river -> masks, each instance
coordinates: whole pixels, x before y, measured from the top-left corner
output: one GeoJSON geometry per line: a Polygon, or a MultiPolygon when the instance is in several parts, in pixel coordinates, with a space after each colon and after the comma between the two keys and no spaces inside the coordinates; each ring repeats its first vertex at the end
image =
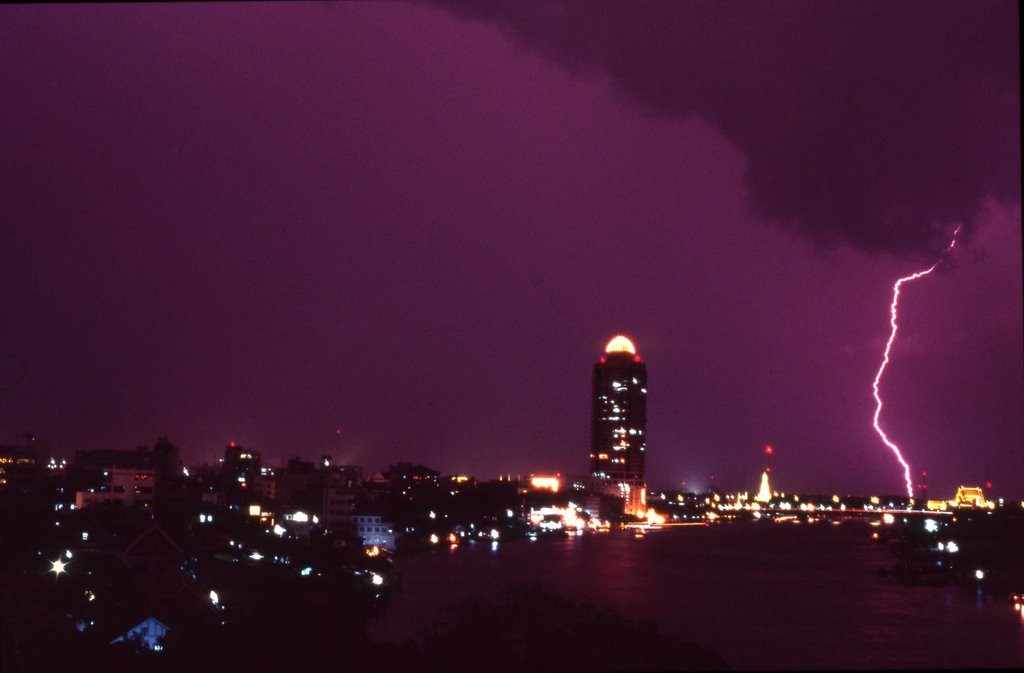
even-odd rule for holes
{"type": "Polygon", "coordinates": [[[491,597],[507,582],[539,582],[569,598],[607,607],[629,617],[655,620],[665,632],[719,652],[736,670],[1024,667],[1024,619],[1012,610],[1005,598],[962,586],[909,587],[877,574],[877,569],[895,562],[887,548],[871,541],[868,527],[862,523],[797,525],[758,522],[660,529],[639,540],[627,532],[442,548],[401,560],[395,565],[402,578],[402,590],[393,596],[385,616],[373,625],[371,635],[379,640],[402,640],[444,617],[444,608],[468,597],[491,597]]]}

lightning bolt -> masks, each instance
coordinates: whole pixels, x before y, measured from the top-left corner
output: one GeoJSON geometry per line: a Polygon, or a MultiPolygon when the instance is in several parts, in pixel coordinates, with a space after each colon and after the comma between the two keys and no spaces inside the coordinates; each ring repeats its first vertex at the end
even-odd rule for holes
{"type": "Polygon", "coordinates": [[[908,497],[913,498],[913,491],[909,465],[904,458],[898,446],[890,440],[880,425],[879,420],[883,406],[882,400],[879,393],[879,385],[884,372],[890,361],[890,352],[898,331],[898,324],[897,319],[900,290],[903,283],[912,281],[930,274],[941,262],[944,256],[954,248],[960,225],[954,231],[950,242],[934,264],[926,269],[898,279],[893,286],[893,297],[890,309],[890,318],[891,332],[884,351],[883,360],[873,381],[873,393],[877,404],[873,420],[874,428],[886,446],[893,452],[903,469],[907,490],[908,497]]]}

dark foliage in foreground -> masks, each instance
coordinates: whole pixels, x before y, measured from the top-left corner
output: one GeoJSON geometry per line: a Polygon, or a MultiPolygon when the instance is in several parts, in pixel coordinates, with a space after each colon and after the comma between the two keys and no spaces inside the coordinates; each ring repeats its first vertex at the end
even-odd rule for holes
{"type": "Polygon", "coordinates": [[[494,601],[476,599],[468,600],[452,608],[447,622],[424,631],[419,644],[393,648],[365,664],[365,670],[382,671],[645,671],[728,670],[728,664],[714,652],[660,633],[655,622],[633,620],[608,610],[564,598],[537,584],[509,584],[494,601]]]}
{"type": "MultiPolygon", "coordinates": [[[[25,657],[18,663],[7,661],[13,671],[89,671],[102,669],[166,672],[188,670],[244,671],[321,670],[342,672],[401,673],[456,671],[638,671],[729,670],[725,661],[715,653],[659,632],[654,622],[633,620],[604,609],[566,599],[538,585],[508,585],[495,600],[469,600],[450,609],[447,621],[424,631],[418,642],[378,644],[365,638],[365,610],[340,601],[311,611],[309,604],[278,593],[256,618],[214,629],[197,628],[185,633],[172,631],[165,640],[165,651],[154,654],[135,641],[112,646],[73,632],[65,625],[56,625],[41,638],[22,635],[16,645],[25,657]]],[[[14,646],[7,632],[4,649],[14,646]]]]}

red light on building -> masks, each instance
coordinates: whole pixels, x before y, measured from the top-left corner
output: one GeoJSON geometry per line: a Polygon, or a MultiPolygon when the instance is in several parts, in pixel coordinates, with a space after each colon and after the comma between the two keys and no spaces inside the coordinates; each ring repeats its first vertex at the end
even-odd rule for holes
{"type": "Polygon", "coordinates": [[[991,489],[992,487],[992,483],[991,481],[987,481],[985,482],[985,486],[987,489],[991,489]]]}
{"type": "Polygon", "coordinates": [[[639,355],[635,355],[634,358],[634,362],[638,362],[637,363],[641,362],[641,358],[639,355]]]}
{"type": "Polygon", "coordinates": [[[769,456],[773,455],[774,450],[772,446],[770,445],[766,445],[764,450],[765,454],[769,456]]]}
{"type": "Polygon", "coordinates": [[[229,447],[235,447],[236,445],[235,441],[233,440],[229,442],[229,447]]]}

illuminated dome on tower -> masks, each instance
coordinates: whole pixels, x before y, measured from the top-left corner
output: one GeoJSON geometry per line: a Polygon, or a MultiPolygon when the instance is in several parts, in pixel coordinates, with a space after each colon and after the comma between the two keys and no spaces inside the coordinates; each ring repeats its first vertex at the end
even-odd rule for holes
{"type": "Polygon", "coordinates": [[[620,353],[625,352],[634,355],[637,353],[634,344],[626,336],[618,335],[609,341],[605,349],[606,354],[615,353],[620,353]]]}

